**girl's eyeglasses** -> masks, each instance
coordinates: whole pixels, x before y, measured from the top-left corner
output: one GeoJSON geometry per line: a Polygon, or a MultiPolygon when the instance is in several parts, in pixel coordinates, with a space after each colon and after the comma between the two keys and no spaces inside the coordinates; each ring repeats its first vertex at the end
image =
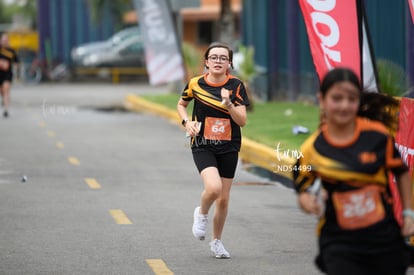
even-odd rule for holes
{"type": "Polygon", "coordinates": [[[219,60],[221,61],[219,62],[225,62],[229,61],[229,58],[227,56],[221,55],[223,56],[212,55],[208,57],[209,60],[215,62],[219,60]]]}

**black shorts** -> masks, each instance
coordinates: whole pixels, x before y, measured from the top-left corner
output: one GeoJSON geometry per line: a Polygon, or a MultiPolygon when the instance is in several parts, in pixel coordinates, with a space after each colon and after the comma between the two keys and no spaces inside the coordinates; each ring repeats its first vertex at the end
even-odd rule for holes
{"type": "Polygon", "coordinates": [[[374,274],[383,275],[387,275],[391,274],[396,275],[402,275],[406,274],[406,271],[411,260],[409,249],[403,244],[400,250],[372,254],[372,255],[364,253],[350,253],[350,252],[346,245],[331,245],[324,249],[317,259],[317,266],[323,271],[329,274],[336,275],[347,275],[351,274],[356,275],[374,274]]]}
{"type": "Polygon", "coordinates": [[[200,173],[203,170],[208,167],[217,167],[220,177],[229,178],[234,178],[238,160],[238,153],[237,151],[221,154],[217,154],[207,149],[193,151],[193,158],[197,168],[200,173]]]}
{"type": "Polygon", "coordinates": [[[0,85],[7,81],[12,82],[13,76],[12,74],[6,73],[0,73],[0,85]]]}

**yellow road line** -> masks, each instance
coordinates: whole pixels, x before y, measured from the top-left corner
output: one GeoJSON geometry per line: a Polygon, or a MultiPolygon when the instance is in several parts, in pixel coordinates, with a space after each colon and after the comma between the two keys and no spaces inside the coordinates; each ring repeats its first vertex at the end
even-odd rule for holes
{"type": "Polygon", "coordinates": [[[147,264],[148,264],[156,275],[173,275],[174,273],[170,270],[162,259],[146,259],[147,264]]]}
{"type": "Polygon", "coordinates": [[[132,222],[130,220],[122,210],[118,209],[113,209],[108,211],[110,212],[110,213],[113,218],[117,224],[132,224],[132,222]]]}
{"type": "Polygon", "coordinates": [[[55,132],[50,130],[47,132],[47,133],[49,137],[54,137],[55,136],[55,132]]]}
{"type": "Polygon", "coordinates": [[[75,157],[69,157],[68,160],[70,164],[78,166],[80,165],[80,161],[75,157]]]}
{"type": "Polygon", "coordinates": [[[95,180],[97,179],[91,178],[86,178],[84,179],[85,181],[91,189],[100,189],[101,187],[101,185],[95,180]]]}
{"type": "Polygon", "coordinates": [[[60,149],[63,149],[64,147],[64,143],[62,142],[56,142],[56,147],[60,149]]]}

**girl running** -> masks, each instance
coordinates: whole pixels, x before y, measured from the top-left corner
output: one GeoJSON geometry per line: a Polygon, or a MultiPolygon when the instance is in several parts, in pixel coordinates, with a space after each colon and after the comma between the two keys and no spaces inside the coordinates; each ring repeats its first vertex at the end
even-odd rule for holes
{"type": "Polygon", "coordinates": [[[228,46],[214,42],[206,51],[204,57],[204,62],[207,73],[193,78],[188,82],[177,104],[177,111],[182,120],[182,124],[191,138],[191,148],[194,161],[204,184],[204,189],[201,195],[200,205],[194,209],[194,221],[192,230],[195,237],[200,240],[204,240],[207,231],[208,215],[211,206],[215,203],[212,240],[209,244],[216,258],[230,258],[230,255],[221,242],[222,234],[228,210],[230,191],[238,160],[238,155],[241,145],[241,129],[246,123],[246,107],[249,103],[244,85],[240,80],[229,73],[232,64],[233,52],[228,46]],[[187,108],[191,100],[194,100],[191,120],[187,114],[187,108]]]}
{"type": "Polygon", "coordinates": [[[319,246],[319,254],[316,260],[317,266],[324,272],[331,275],[391,274],[396,275],[405,274],[410,261],[410,254],[404,238],[414,234],[414,212],[412,208],[412,188],[407,168],[395,147],[393,138],[388,129],[394,120],[389,110],[399,105],[394,99],[379,93],[364,93],[356,73],[346,68],[336,68],[327,73],[321,83],[319,97],[322,119],[320,129],[307,139],[302,146],[303,157],[298,162],[294,170],[294,181],[300,207],[307,213],[317,215],[321,218],[318,226],[319,246]],[[394,199],[400,199],[403,207],[403,224],[399,226],[394,215],[393,204],[394,199]],[[390,172],[397,178],[400,198],[392,197],[389,178],[390,172]],[[315,186],[319,183],[323,186],[321,190],[315,186]],[[300,169],[304,167],[311,167],[311,169],[300,169]]]}
{"type": "Polygon", "coordinates": [[[4,109],[3,116],[7,118],[9,114],[8,112],[10,101],[10,93],[11,85],[13,77],[13,63],[19,63],[18,57],[16,53],[13,49],[9,47],[8,38],[7,34],[3,34],[0,39],[0,94],[2,97],[2,105],[4,109]]]}

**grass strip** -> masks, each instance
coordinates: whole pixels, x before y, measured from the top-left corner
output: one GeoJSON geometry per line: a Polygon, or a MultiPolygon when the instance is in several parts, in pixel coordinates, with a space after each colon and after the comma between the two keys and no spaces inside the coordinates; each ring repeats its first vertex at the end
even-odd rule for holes
{"type": "MultiPolygon", "coordinates": [[[[254,106],[254,110],[248,113],[248,118],[246,126],[242,128],[242,135],[252,140],[270,147],[275,148],[279,147],[285,150],[298,150],[309,134],[294,134],[292,130],[294,126],[299,125],[308,128],[310,133],[317,129],[319,122],[319,109],[317,105],[308,103],[300,102],[256,102],[254,106]]],[[[144,95],[143,98],[152,102],[160,104],[170,109],[175,110],[178,99],[180,94],[163,94],[161,95],[144,95]]],[[[192,106],[189,106],[189,113],[192,109],[192,106]]]]}

